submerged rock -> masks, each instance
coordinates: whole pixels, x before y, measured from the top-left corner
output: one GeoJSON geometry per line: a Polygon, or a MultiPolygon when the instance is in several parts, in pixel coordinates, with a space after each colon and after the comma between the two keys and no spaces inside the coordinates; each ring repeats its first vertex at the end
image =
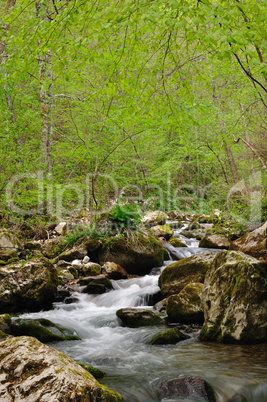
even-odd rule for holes
{"type": "Polygon", "coordinates": [[[201,241],[200,240],[199,247],[206,248],[212,248],[225,249],[229,249],[229,248],[231,244],[227,238],[223,236],[215,234],[211,234],[213,235],[209,235],[205,236],[201,241]]]}
{"type": "Polygon", "coordinates": [[[192,282],[196,283],[197,282],[203,283],[204,281],[205,275],[215,257],[215,253],[201,253],[181,260],[169,265],[164,269],[159,278],[159,284],[161,291],[164,296],[169,296],[174,294],[178,294],[186,285],[192,282]]]}
{"type": "Polygon", "coordinates": [[[159,389],[159,396],[161,399],[165,399],[173,397],[181,397],[202,398],[207,401],[216,402],[216,399],[214,391],[210,384],[204,380],[200,378],[190,376],[186,377],[177,379],[173,379],[160,384],[159,389]]]}
{"type": "Polygon", "coordinates": [[[151,345],[160,345],[171,344],[175,344],[183,340],[185,340],[191,338],[187,335],[183,333],[177,328],[174,328],[170,329],[165,331],[165,332],[157,334],[153,337],[149,343],[151,345]]]}
{"type": "Polygon", "coordinates": [[[0,371],[1,375],[0,394],[0,400],[7,401],[15,400],[29,402],[33,401],[44,402],[50,401],[69,402],[73,401],[94,402],[102,401],[113,402],[118,402],[123,400],[120,394],[98,383],[94,377],[77,363],[69,357],[62,353],[48,346],[43,344],[34,338],[25,336],[21,337],[10,337],[0,340],[0,371]]]}
{"type": "Polygon", "coordinates": [[[37,258],[30,260],[24,265],[21,263],[17,263],[4,267],[0,268],[0,312],[6,313],[27,310],[32,311],[36,311],[50,307],[56,296],[57,292],[57,285],[58,275],[57,271],[51,263],[45,258],[37,258]]]}
{"type": "Polygon", "coordinates": [[[205,321],[200,334],[201,339],[206,340],[234,343],[249,343],[266,342],[267,338],[267,263],[256,259],[241,252],[231,251],[221,251],[216,256],[206,276],[202,293],[202,302],[204,310],[205,321]]]}
{"type": "Polygon", "coordinates": [[[200,296],[202,291],[203,285],[202,283],[189,283],[179,294],[170,296],[167,300],[166,311],[170,322],[183,323],[202,324],[204,320],[204,315],[200,296]]]}
{"type": "Polygon", "coordinates": [[[18,319],[13,321],[11,327],[11,334],[17,336],[21,336],[25,335],[34,337],[44,343],[56,341],[75,340],[81,339],[73,333],[75,332],[61,327],[46,319],[41,318],[39,319],[18,319]]]}
{"type": "Polygon", "coordinates": [[[143,326],[150,326],[159,325],[163,323],[162,317],[155,313],[150,310],[135,308],[122,308],[116,312],[117,317],[122,321],[123,325],[133,328],[135,328],[143,326]]]}

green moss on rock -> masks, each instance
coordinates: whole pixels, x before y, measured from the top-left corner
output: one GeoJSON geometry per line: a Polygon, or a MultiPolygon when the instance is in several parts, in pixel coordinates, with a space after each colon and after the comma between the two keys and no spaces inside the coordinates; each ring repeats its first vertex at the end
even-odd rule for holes
{"type": "Polygon", "coordinates": [[[183,333],[177,328],[173,328],[171,329],[165,331],[165,332],[157,334],[150,340],[149,344],[152,345],[158,345],[175,344],[183,340],[185,340],[191,338],[187,335],[183,333]]]}

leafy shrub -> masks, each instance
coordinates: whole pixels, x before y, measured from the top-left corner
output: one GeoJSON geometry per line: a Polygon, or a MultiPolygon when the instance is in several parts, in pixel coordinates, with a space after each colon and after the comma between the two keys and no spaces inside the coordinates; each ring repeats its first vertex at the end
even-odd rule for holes
{"type": "Polygon", "coordinates": [[[109,219],[111,219],[118,227],[130,229],[136,229],[139,224],[141,223],[140,216],[137,211],[137,210],[136,206],[128,205],[117,205],[110,211],[109,215],[109,219]]]}

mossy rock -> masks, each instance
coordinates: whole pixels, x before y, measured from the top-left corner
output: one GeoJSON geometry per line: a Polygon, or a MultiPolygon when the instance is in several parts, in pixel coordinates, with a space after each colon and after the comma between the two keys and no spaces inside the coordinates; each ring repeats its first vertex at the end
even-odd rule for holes
{"type": "Polygon", "coordinates": [[[116,313],[117,316],[121,321],[123,325],[128,327],[135,328],[145,326],[150,326],[159,325],[163,323],[163,321],[162,317],[150,310],[135,308],[121,308],[123,309],[119,309],[116,313]]]}
{"type": "Polygon", "coordinates": [[[197,221],[196,220],[192,222],[188,225],[188,226],[186,230],[190,231],[195,230],[202,229],[202,228],[201,224],[197,221]]]}
{"type": "Polygon", "coordinates": [[[83,259],[87,254],[87,249],[82,245],[78,245],[80,246],[76,246],[69,250],[67,250],[58,255],[54,260],[56,262],[60,260],[64,260],[65,261],[70,262],[76,259],[83,259]]]}
{"type": "Polygon", "coordinates": [[[173,263],[167,266],[162,272],[159,278],[159,284],[161,291],[164,296],[169,296],[174,294],[178,294],[186,285],[192,282],[196,283],[197,282],[203,283],[206,273],[215,257],[215,253],[200,253],[173,263]]]}
{"type": "Polygon", "coordinates": [[[10,334],[11,320],[11,318],[9,314],[1,314],[0,317],[0,330],[5,333],[10,334]]]}
{"type": "Polygon", "coordinates": [[[89,262],[85,264],[83,264],[82,269],[83,274],[85,277],[90,276],[97,276],[101,274],[101,266],[98,264],[93,262],[89,262]]]}
{"type": "Polygon", "coordinates": [[[91,374],[95,379],[99,379],[104,377],[106,373],[101,370],[90,365],[85,364],[81,363],[78,362],[78,364],[91,374]]]}
{"type": "Polygon", "coordinates": [[[189,283],[179,294],[170,296],[167,300],[166,311],[170,322],[182,323],[195,324],[202,324],[204,321],[204,315],[200,296],[203,288],[203,284],[199,283],[189,283]]]}
{"type": "Polygon", "coordinates": [[[38,250],[40,251],[42,247],[40,243],[28,241],[29,242],[24,243],[24,249],[32,251],[33,250],[38,250]]]}
{"type": "Polygon", "coordinates": [[[24,262],[14,263],[5,267],[0,268],[0,297],[1,301],[0,308],[0,312],[6,313],[15,312],[26,310],[31,311],[36,311],[47,308],[51,308],[52,303],[54,300],[57,293],[57,285],[58,275],[57,271],[47,258],[35,258],[24,262]]]}
{"type": "Polygon", "coordinates": [[[172,228],[168,225],[167,224],[163,225],[159,225],[151,227],[147,232],[156,238],[160,237],[164,237],[167,241],[168,240],[173,236],[174,232],[172,228]]]}
{"type": "Polygon", "coordinates": [[[201,297],[204,310],[205,321],[200,334],[201,340],[215,341],[229,343],[251,343],[266,342],[267,338],[267,326],[266,322],[267,312],[267,263],[256,259],[241,252],[233,251],[220,251],[216,256],[206,276],[201,297]]]}
{"type": "Polygon", "coordinates": [[[66,247],[66,242],[65,242],[63,237],[57,237],[57,238],[46,240],[42,245],[41,249],[42,253],[46,258],[51,259],[55,258],[56,257],[61,253],[63,252],[63,251],[66,247]]]}
{"type": "Polygon", "coordinates": [[[100,276],[95,276],[82,278],[79,280],[79,284],[84,285],[85,285],[85,288],[83,289],[83,293],[94,294],[102,294],[108,291],[113,289],[113,287],[112,282],[107,278],[109,277],[102,275],[98,275],[100,276]]]}
{"type": "Polygon", "coordinates": [[[3,264],[0,265],[5,265],[5,263],[9,260],[13,258],[18,258],[18,256],[16,252],[17,251],[5,250],[0,250],[0,260],[3,261],[3,264]]]}
{"type": "Polygon", "coordinates": [[[15,394],[17,400],[25,400],[25,389],[27,389],[27,395],[33,396],[35,401],[92,401],[123,402],[122,396],[116,392],[100,384],[91,374],[72,359],[63,353],[42,343],[35,338],[26,336],[20,337],[14,337],[10,336],[0,340],[0,372],[4,371],[9,374],[1,378],[1,391],[3,395],[11,401],[15,394]]]}
{"type": "Polygon", "coordinates": [[[149,344],[152,345],[160,345],[175,344],[183,340],[185,340],[191,338],[187,335],[183,333],[177,328],[173,328],[171,329],[165,331],[165,332],[157,334],[150,340],[149,344]]]}
{"type": "Polygon", "coordinates": [[[173,237],[169,239],[168,243],[169,243],[173,246],[177,248],[183,247],[187,247],[188,246],[177,238],[173,237]]]}
{"type": "Polygon", "coordinates": [[[144,275],[149,273],[152,268],[162,266],[164,258],[164,249],[154,237],[142,232],[135,232],[133,231],[127,234],[122,234],[118,236],[110,237],[103,242],[102,247],[95,251],[93,256],[89,254],[92,261],[95,256],[97,262],[102,266],[107,261],[111,261],[121,266],[126,270],[128,274],[137,275],[144,275]]]}
{"type": "Polygon", "coordinates": [[[73,333],[75,332],[61,327],[46,319],[17,319],[12,322],[11,329],[11,334],[15,336],[30,336],[34,337],[44,343],[57,341],[76,340],[81,340],[78,336],[73,333]]]}
{"type": "Polygon", "coordinates": [[[178,222],[172,222],[167,224],[173,229],[179,229],[183,227],[184,225],[185,224],[181,221],[176,221],[178,222]]]}
{"type": "Polygon", "coordinates": [[[148,211],[142,219],[142,223],[146,226],[144,227],[149,228],[156,225],[165,225],[167,218],[168,220],[168,216],[165,212],[161,211],[150,211],[149,213],[148,211]]]}

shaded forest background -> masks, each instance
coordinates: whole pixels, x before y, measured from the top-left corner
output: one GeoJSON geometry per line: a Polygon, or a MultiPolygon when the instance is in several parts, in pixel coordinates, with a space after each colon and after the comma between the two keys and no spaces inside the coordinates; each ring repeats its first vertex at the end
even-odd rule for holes
{"type": "Polygon", "coordinates": [[[89,193],[86,206],[99,211],[114,198],[114,186],[123,191],[125,196],[147,201],[148,207],[205,213],[217,208],[243,220],[267,220],[266,174],[267,168],[267,6],[265,1],[219,0],[185,1],[181,0],[67,1],[9,1],[0,1],[1,24],[0,71],[0,148],[0,209],[8,215],[13,205],[29,210],[38,204],[38,177],[42,184],[42,199],[54,202],[42,205],[43,212],[56,213],[57,195],[61,191],[63,208],[70,210],[79,203],[77,190],[89,193]],[[7,201],[6,188],[12,189],[7,201]]]}

